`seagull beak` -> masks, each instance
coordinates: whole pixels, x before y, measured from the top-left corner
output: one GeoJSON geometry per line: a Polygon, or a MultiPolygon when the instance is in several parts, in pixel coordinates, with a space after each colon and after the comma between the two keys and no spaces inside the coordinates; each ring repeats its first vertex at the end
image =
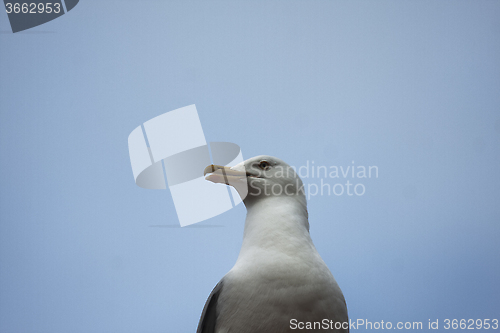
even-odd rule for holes
{"type": "Polygon", "coordinates": [[[223,166],[215,165],[208,165],[204,171],[205,179],[211,181],[215,183],[223,183],[229,185],[234,185],[235,181],[238,181],[242,179],[246,179],[246,174],[245,170],[238,170],[241,169],[236,167],[232,168],[223,166]],[[208,176],[205,175],[209,174],[208,176]]]}

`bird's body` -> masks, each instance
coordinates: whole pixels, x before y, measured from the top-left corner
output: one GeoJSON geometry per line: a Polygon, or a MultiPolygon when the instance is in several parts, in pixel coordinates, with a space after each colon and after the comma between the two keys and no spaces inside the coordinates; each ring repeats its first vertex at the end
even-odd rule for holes
{"type": "MultiPolygon", "coordinates": [[[[260,156],[244,162],[247,176],[249,184],[247,196],[243,198],[247,209],[243,242],[237,262],[218,284],[206,304],[198,329],[198,333],[258,333],[262,332],[269,333],[294,332],[294,327],[303,332],[349,332],[339,326],[348,321],[347,310],[343,295],[333,276],[313,245],[309,232],[309,227],[305,196],[300,191],[301,182],[288,187],[288,195],[276,195],[277,191],[268,195],[256,194],[258,188],[263,189],[263,176],[251,175],[252,160],[274,163],[271,167],[276,167],[280,164],[289,167],[283,161],[267,156],[260,156]],[[252,188],[252,181],[256,182],[256,188],[252,188]]],[[[272,182],[286,186],[292,180],[300,179],[294,174],[272,182]]],[[[224,176],[224,182],[236,187],[242,196],[243,190],[231,181],[230,174],[224,176]]],[[[268,175],[265,179],[273,179],[268,175]]]]}

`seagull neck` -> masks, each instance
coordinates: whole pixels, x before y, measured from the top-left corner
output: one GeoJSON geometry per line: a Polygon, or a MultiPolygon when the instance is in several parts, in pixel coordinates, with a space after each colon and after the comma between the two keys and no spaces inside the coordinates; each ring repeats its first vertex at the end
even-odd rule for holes
{"type": "Polygon", "coordinates": [[[270,196],[249,202],[245,202],[247,209],[247,215],[245,224],[244,237],[242,247],[242,253],[247,249],[256,247],[268,249],[273,248],[280,250],[290,246],[295,246],[299,243],[309,246],[310,242],[308,215],[306,205],[305,198],[293,196],[270,196]]]}

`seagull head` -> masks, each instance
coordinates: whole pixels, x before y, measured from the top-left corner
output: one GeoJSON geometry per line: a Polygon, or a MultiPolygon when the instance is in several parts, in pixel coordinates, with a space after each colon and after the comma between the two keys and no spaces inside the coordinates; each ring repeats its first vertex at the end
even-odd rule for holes
{"type": "Polygon", "coordinates": [[[293,168],[279,158],[264,155],[251,158],[232,167],[228,167],[216,165],[210,165],[205,168],[204,175],[210,174],[204,179],[217,183],[223,183],[234,187],[238,192],[245,204],[257,200],[269,197],[286,196],[299,198],[305,200],[303,184],[293,168]]]}

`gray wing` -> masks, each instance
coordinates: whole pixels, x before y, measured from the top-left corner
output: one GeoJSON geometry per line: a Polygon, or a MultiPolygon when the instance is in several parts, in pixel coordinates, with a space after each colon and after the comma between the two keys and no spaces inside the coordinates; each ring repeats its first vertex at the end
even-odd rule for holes
{"type": "Polygon", "coordinates": [[[223,283],[223,279],[221,279],[219,283],[215,286],[207,300],[203,309],[199,323],[196,333],[215,333],[216,321],[217,321],[216,314],[218,299],[222,289],[223,283]]]}

